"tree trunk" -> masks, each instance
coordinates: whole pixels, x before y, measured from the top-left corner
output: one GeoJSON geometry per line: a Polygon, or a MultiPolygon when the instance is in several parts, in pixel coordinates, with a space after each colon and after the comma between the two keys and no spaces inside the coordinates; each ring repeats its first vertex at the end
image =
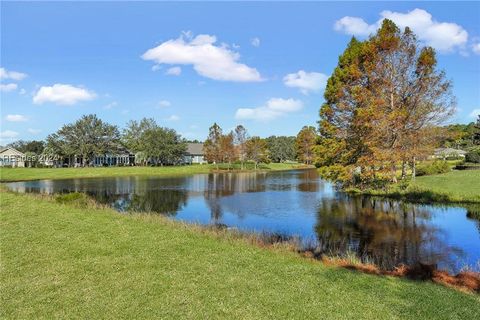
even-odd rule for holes
{"type": "Polygon", "coordinates": [[[401,180],[404,180],[406,176],[406,162],[404,159],[402,162],[402,167],[401,180]]]}
{"type": "Polygon", "coordinates": [[[395,184],[399,181],[397,181],[396,171],[396,167],[395,163],[392,163],[391,170],[392,179],[392,183],[396,183],[395,184]]]}
{"type": "Polygon", "coordinates": [[[412,180],[415,181],[416,173],[416,159],[417,158],[413,157],[412,170],[412,180]]]}

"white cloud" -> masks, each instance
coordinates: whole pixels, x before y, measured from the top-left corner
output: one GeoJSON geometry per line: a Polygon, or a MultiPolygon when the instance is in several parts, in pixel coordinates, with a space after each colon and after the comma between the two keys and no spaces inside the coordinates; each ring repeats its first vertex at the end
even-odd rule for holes
{"type": "Polygon", "coordinates": [[[418,37],[418,39],[422,41],[426,44],[433,47],[441,52],[450,52],[456,49],[463,49],[468,41],[468,33],[463,27],[455,23],[445,22],[439,22],[433,19],[432,15],[426,11],[418,8],[406,13],[394,12],[386,10],[380,13],[381,17],[375,24],[369,24],[359,17],[351,17],[347,16],[335,22],[334,29],[347,34],[359,36],[366,36],[374,32],[379,28],[384,19],[389,19],[393,21],[402,29],[406,27],[410,27],[418,37]]]}
{"type": "Polygon", "coordinates": [[[161,100],[160,102],[159,100],[158,107],[163,108],[165,108],[171,106],[171,102],[167,100],[161,100]]]}
{"type": "Polygon", "coordinates": [[[219,46],[215,45],[216,37],[204,34],[198,35],[193,39],[190,32],[185,32],[179,38],[166,41],[157,46],[146,51],[141,57],[145,60],[149,60],[153,61],[157,64],[192,65],[195,71],[200,75],[214,80],[244,82],[253,82],[262,80],[260,74],[257,70],[239,62],[240,56],[237,52],[230,50],[229,47],[223,44],[219,46]]]}
{"type": "Polygon", "coordinates": [[[256,38],[251,39],[251,42],[252,46],[257,47],[259,47],[261,43],[260,39],[258,37],[254,37],[256,38]]]}
{"type": "Polygon", "coordinates": [[[476,109],[472,110],[472,111],[469,115],[469,117],[476,118],[480,115],[480,108],[476,109]]]}
{"type": "Polygon", "coordinates": [[[115,101],[112,102],[108,104],[103,107],[105,109],[111,109],[119,104],[115,101]]]}
{"type": "Polygon", "coordinates": [[[180,120],[180,117],[176,115],[171,115],[171,116],[165,119],[165,120],[170,121],[176,121],[180,120]]]}
{"type": "Polygon", "coordinates": [[[151,69],[153,70],[151,71],[157,71],[161,69],[162,68],[161,65],[156,64],[154,65],[153,65],[151,69]]]}
{"type": "Polygon", "coordinates": [[[7,139],[11,139],[15,138],[20,134],[17,132],[9,130],[5,130],[5,131],[0,132],[0,138],[7,139]]]}
{"type": "Polygon", "coordinates": [[[26,94],[26,91],[23,87],[21,90],[20,88],[19,94],[23,95],[26,94]]]}
{"type": "Polygon", "coordinates": [[[40,133],[42,130],[38,129],[34,129],[30,128],[26,130],[31,134],[35,135],[40,133]]]}
{"type": "Polygon", "coordinates": [[[335,22],[334,27],[335,30],[341,32],[352,35],[361,36],[367,36],[372,33],[376,31],[378,25],[370,25],[363,20],[362,18],[356,17],[345,16],[335,22]]]}
{"type": "Polygon", "coordinates": [[[303,94],[307,94],[310,92],[317,92],[325,88],[327,82],[328,76],[324,74],[316,72],[305,72],[303,69],[295,73],[287,74],[283,79],[285,85],[289,87],[299,88],[303,94]]]}
{"type": "Polygon", "coordinates": [[[60,105],[72,105],[78,102],[91,100],[97,97],[95,93],[86,89],[80,87],[76,87],[68,84],[55,84],[52,86],[42,86],[37,92],[33,98],[33,102],[36,104],[42,104],[46,102],[51,102],[60,105]]]}
{"type": "Polygon", "coordinates": [[[480,41],[479,43],[475,43],[472,45],[472,49],[475,54],[480,55],[480,41]]]}
{"type": "Polygon", "coordinates": [[[24,115],[16,114],[10,114],[5,117],[6,122],[7,121],[12,122],[23,122],[29,120],[24,115]]]}
{"type": "Polygon", "coordinates": [[[173,67],[168,69],[165,73],[167,75],[171,75],[178,76],[180,75],[182,71],[181,67],[176,66],[178,67],[173,67]]]}
{"type": "Polygon", "coordinates": [[[292,99],[272,98],[267,101],[267,103],[263,106],[255,108],[240,108],[236,110],[235,118],[239,120],[253,120],[266,121],[271,120],[292,112],[298,111],[303,108],[303,103],[299,100],[292,99]]]}
{"type": "Polygon", "coordinates": [[[23,80],[26,76],[27,78],[27,74],[15,71],[9,71],[4,68],[0,68],[0,80],[7,79],[18,81],[23,80]]]}
{"type": "Polygon", "coordinates": [[[0,91],[3,92],[9,92],[17,89],[17,84],[13,83],[8,83],[10,84],[0,84],[0,91]]]}

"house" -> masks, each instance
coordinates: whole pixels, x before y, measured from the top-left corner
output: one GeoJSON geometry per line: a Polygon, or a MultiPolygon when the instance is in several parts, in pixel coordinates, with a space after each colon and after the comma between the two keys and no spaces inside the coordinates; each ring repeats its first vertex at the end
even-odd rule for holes
{"type": "Polygon", "coordinates": [[[203,144],[204,143],[187,143],[187,148],[186,152],[184,156],[184,163],[187,164],[204,164],[208,162],[204,159],[203,144]]]}
{"type": "Polygon", "coordinates": [[[23,153],[13,148],[9,147],[0,150],[0,167],[6,166],[17,167],[25,167],[25,161],[26,155],[23,153]]]}
{"type": "Polygon", "coordinates": [[[452,158],[465,158],[465,156],[467,152],[463,150],[450,148],[436,148],[434,152],[433,158],[441,159],[452,158]]]}

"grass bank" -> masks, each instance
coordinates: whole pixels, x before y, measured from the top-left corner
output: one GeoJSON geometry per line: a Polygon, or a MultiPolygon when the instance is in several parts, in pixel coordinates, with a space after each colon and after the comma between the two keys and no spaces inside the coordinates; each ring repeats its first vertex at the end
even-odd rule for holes
{"type": "Polygon", "coordinates": [[[208,232],[199,232],[197,227],[184,225],[156,216],[131,216],[119,214],[109,209],[77,208],[32,196],[1,192],[0,239],[2,257],[1,276],[1,318],[129,318],[268,319],[277,318],[316,319],[320,317],[331,319],[474,319],[480,317],[480,299],[478,295],[466,294],[428,282],[418,282],[389,277],[372,276],[325,265],[282,250],[266,250],[250,245],[241,239],[216,237],[208,232]]]}
{"type": "MultiPolygon", "coordinates": [[[[154,176],[162,176],[185,175],[207,173],[216,168],[214,165],[187,165],[185,166],[146,167],[97,167],[75,168],[0,168],[0,182],[51,179],[83,178],[98,177],[114,177],[139,175],[154,176]]],[[[258,170],[288,170],[297,168],[299,164],[275,163],[263,165],[258,170]]],[[[224,169],[227,167],[221,164],[220,168],[224,169]]]]}
{"type": "Polygon", "coordinates": [[[455,170],[444,174],[417,177],[415,181],[410,183],[408,187],[403,189],[398,186],[392,187],[388,191],[380,190],[358,190],[352,189],[346,190],[347,192],[371,195],[378,196],[382,196],[414,202],[427,203],[480,203],[480,170],[455,170]]]}

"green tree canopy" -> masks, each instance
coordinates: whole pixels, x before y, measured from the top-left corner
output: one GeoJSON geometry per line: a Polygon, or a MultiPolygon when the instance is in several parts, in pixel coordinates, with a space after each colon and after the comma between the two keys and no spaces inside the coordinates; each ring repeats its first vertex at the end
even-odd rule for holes
{"type": "Polygon", "coordinates": [[[271,161],[279,163],[288,160],[292,161],[296,159],[295,137],[289,136],[271,136],[266,139],[267,147],[269,151],[269,156],[271,161]]]}
{"type": "Polygon", "coordinates": [[[61,129],[47,137],[46,152],[52,154],[63,156],[81,156],[83,160],[82,165],[88,165],[92,162],[94,155],[101,155],[109,153],[116,153],[120,147],[120,134],[117,126],[108,124],[104,122],[95,115],[83,115],[80,119],[73,123],[64,125],[61,129]]]}
{"type": "Polygon", "coordinates": [[[148,118],[144,118],[139,121],[129,121],[123,132],[122,138],[124,145],[128,148],[130,152],[134,152],[138,157],[137,162],[144,164],[150,163],[157,165],[174,164],[180,162],[186,151],[186,142],[177,134],[175,130],[159,126],[154,119],[148,118]]]}
{"type": "Polygon", "coordinates": [[[30,141],[19,140],[6,145],[9,147],[15,148],[17,150],[24,153],[28,152],[32,153],[36,155],[39,155],[43,153],[45,146],[45,142],[43,141],[32,140],[30,141]]]}

